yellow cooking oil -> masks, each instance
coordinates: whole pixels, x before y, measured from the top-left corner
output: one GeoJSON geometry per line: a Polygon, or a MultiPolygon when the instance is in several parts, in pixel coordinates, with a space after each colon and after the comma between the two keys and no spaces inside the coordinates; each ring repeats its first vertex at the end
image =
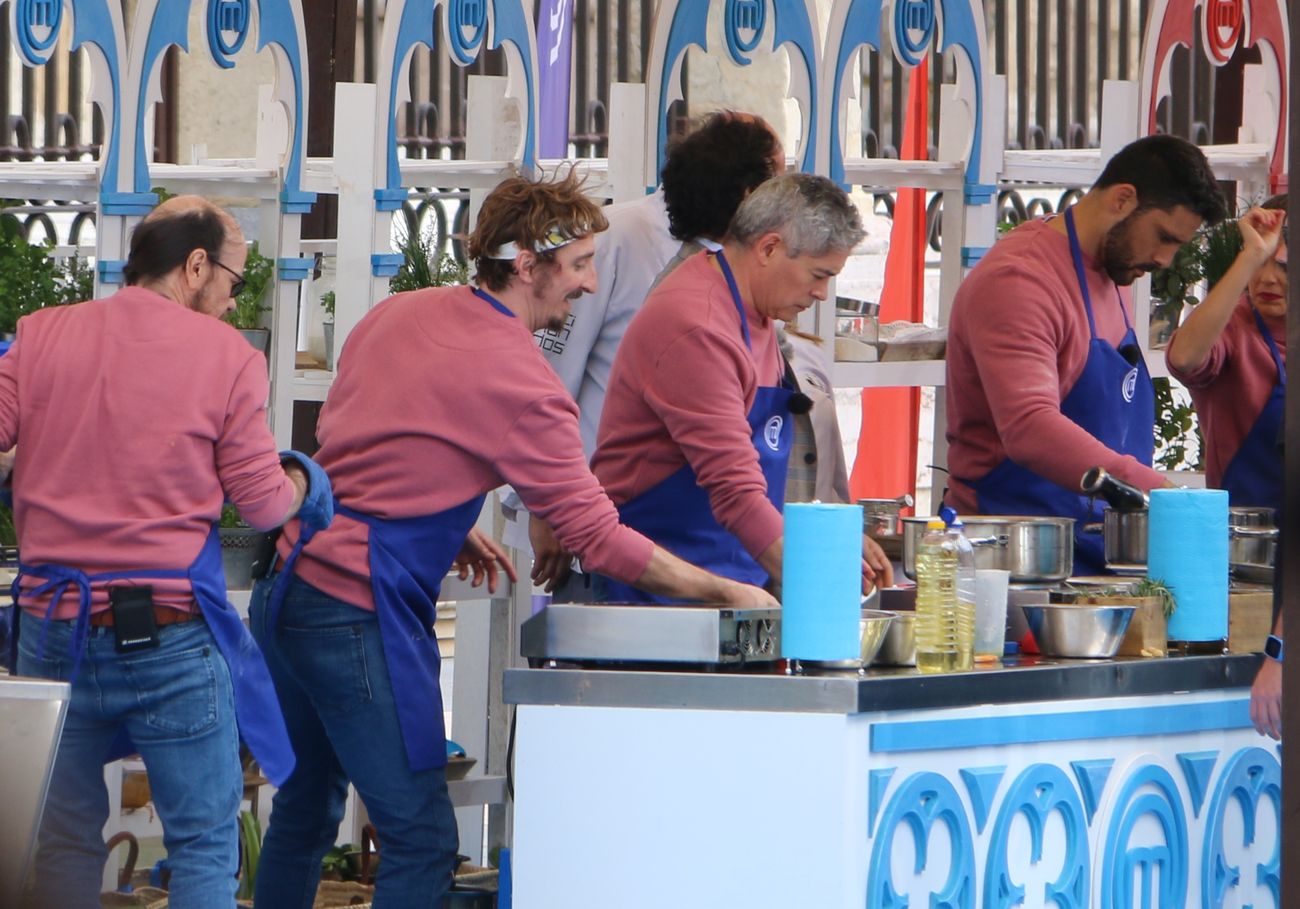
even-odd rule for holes
{"type": "Polygon", "coordinates": [[[946,532],[942,520],[936,518],[927,523],[927,529],[918,546],[915,563],[917,587],[915,633],[917,666],[922,673],[940,673],[973,668],[975,611],[974,602],[959,602],[957,581],[958,557],[956,544],[946,532]]]}

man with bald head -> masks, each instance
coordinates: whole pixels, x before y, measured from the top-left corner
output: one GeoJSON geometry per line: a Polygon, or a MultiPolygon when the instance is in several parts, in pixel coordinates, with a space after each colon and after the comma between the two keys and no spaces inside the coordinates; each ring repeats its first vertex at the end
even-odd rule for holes
{"type": "Polygon", "coordinates": [[[187,909],[232,908],[238,855],[236,821],[243,788],[238,746],[241,734],[273,781],[284,781],[294,764],[287,734],[262,656],[226,597],[216,526],[227,499],[255,529],[271,529],[295,515],[318,528],[328,525],[333,509],[328,480],[310,460],[292,451],[278,455],[265,418],[268,384],[265,360],[232,327],[219,321],[243,283],[244,239],[235,219],[205,200],[183,195],[158,206],[134,231],[124,272],[127,286],[102,299],[39,311],[19,321],[14,346],[0,361],[0,450],[18,446],[13,472],[14,511],[20,550],[16,661],[17,674],[70,681],[73,692],[49,787],[26,907],[96,908],[106,853],[101,833],[110,806],[101,768],[105,760],[136,750],[145,762],[171,868],[170,905],[187,909]]]}

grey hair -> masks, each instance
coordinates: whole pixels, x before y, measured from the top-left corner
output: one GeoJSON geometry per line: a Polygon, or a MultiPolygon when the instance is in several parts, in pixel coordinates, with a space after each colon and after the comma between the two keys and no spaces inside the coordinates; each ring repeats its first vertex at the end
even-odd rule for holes
{"type": "Polygon", "coordinates": [[[775,231],[780,235],[791,256],[808,255],[819,257],[834,251],[852,250],[865,236],[859,212],[846,193],[832,181],[822,176],[802,173],[790,173],[768,180],[751,192],[739,206],[729,228],[729,236],[747,247],[764,235],[775,231]]]}

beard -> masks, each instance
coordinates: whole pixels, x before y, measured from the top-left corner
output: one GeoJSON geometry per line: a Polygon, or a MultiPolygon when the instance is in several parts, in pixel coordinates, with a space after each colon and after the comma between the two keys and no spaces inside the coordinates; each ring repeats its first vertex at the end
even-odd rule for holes
{"type": "Polygon", "coordinates": [[[1142,274],[1153,271],[1159,267],[1158,263],[1152,262],[1139,263],[1132,261],[1130,250],[1135,220],[1141,210],[1132,213],[1109,230],[1103,238],[1099,260],[1100,267],[1117,286],[1129,286],[1142,274]]]}

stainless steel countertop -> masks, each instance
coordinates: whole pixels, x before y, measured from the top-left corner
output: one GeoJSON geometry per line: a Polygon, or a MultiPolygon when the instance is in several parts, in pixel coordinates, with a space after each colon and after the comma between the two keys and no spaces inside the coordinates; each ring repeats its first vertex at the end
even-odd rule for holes
{"type": "Polygon", "coordinates": [[[841,673],[795,676],[774,673],[647,671],[624,669],[511,669],[505,673],[504,698],[507,703],[530,705],[565,705],[804,712],[840,714],[1128,696],[1250,687],[1261,657],[1245,655],[1182,656],[1159,659],[1123,658],[1105,661],[1024,658],[985,669],[942,675],[922,675],[914,669],[871,669],[865,674],[841,673]]]}

